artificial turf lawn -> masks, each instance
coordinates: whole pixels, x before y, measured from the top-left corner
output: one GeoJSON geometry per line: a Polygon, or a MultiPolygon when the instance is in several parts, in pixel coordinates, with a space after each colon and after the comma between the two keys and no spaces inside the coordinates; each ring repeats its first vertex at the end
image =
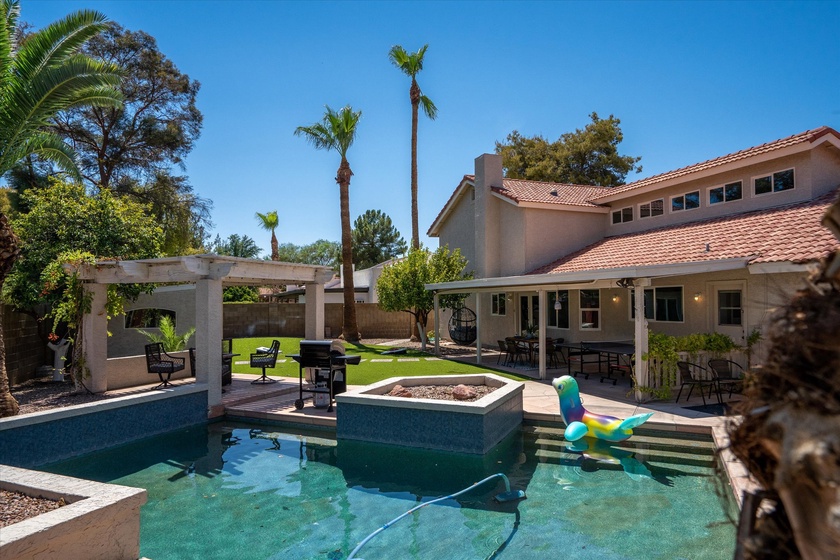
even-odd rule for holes
{"type": "MultiPolygon", "coordinates": [[[[409,349],[405,354],[389,355],[380,355],[383,351],[395,349],[389,346],[344,343],[346,354],[359,355],[363,358],[358,366],[348,366],[347,375],[349,385],[366,385],[397,376],[449,375],[454,374],[475,374],[489,371],[511,379],[521,380],[525,378],[487,367],[448,360],[425,360],[426,357],[434,357],[431,352],[425,353],[409,349]],[[420,358],[418,362],[398,362],[397,359],[420,358]],[[371,362],[370,359],[384,359],[393,358],[392,362],[371,362]]],[[[250,368],[248,362],[251,353],[255,352],[257,347],[270,347],[275,338],[269,337],[233,339],[233,352],[241,355],[233,357],[233,373],[261,375],[261,368],[250,368]],[[236,362],[246,362],[240,365],[236,362]]],[[[265,374],[299,379],[299,365],[289,355],[299,353],[300,338],[279,338],[281,351],[275,369],[267,369],[265,374]]]]}

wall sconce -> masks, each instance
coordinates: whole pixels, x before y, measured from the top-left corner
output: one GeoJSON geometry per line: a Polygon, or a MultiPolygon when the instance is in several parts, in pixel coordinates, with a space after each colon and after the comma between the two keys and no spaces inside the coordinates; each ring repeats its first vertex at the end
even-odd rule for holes
{"type": "Polygon", "coordinates": [[[620,299],[618,295],[614,295],[612,298],[612,301],[615,303],[617,303],[619,300],[620,299]]]}
{"type": "Polygon", "coordinates": [[[694,294],[694,301],[698,302],[701,301],[702,297],[702,293],[698,292],[694,294]]]}

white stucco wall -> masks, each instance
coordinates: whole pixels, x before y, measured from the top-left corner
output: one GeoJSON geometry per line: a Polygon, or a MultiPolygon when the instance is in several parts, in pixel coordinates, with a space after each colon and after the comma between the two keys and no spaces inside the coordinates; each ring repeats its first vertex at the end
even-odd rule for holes
{"type": "MultiPolygon", "coordinates": [[[[195,312],[195,285],[189,285],[164,286],[157,288],[153,294],[143,294],[134,302],[127,302],[125,306],[126,311],[138,309],[151,308],[165,309],[175,311],[176,315],[176,333],[182,333],[196,325],[195,312]]],[[[108,330],[111,335],[108,339],[108,358],[139,355],[144,353],[144,346],[149,343],[148,338],[142,335],[139,329],[125,327],[125,315],[109,318],[108,325],[108,330]]],[[[159,333],[159,329],[141,329],[151,332],[159,333]]],[[[194,345],[194,337],[188,345],[194,345]]]]}

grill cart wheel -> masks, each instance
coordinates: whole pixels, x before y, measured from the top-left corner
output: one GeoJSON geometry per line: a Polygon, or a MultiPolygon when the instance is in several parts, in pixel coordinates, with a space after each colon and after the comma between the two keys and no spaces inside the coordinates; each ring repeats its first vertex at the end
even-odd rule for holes
{"type": "Polygon", "coordinates": [[[294,404],[296,409],[299,410],[303,408],[304,404],[304,403],[303,399],[297,399],[294,404]]]}
{"type": "Polygon", "coordinates": [[[477,336],[476,319],[476,315],[471,309],[464,307],[453,309],[453,313],[449,320],[448,327],[449,333],[452,340],[460,345],[469,345],[476,341],[477,336]]]}

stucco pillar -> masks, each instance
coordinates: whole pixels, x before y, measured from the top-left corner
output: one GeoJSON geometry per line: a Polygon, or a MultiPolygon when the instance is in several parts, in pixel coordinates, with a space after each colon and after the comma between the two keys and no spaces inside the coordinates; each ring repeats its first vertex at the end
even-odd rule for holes
{"type": "Polygon", "coordinates": [[[647,354],[648,348],[648,325],[644,311],[644,288],[651,285],[650,279],[646,278],[634,280],[634,295],[635,299],[634,312],[635,316],[634,325],[635,353],[635,364],[636,386],[635,397],[637,402],[641,403],[645,401],[645,395],[640,391],[638,387],[648,386],[649,380],[647,361],[642,359],[643,355],[647,354]]]}
{"type": "Polygon", "coordinates": [[[85,291],[92,296],[91,311],[83,316],[82,323],[82,342],[84,350],[85,364],[89,369],[91,377],[83,381],[89,390],[95,393],[101,393],[107,391],[107,314],[105,309],[107,301],[107,284],[85,284],[85,291]]]}
{"type": "Polygon", "coordinates": [[[208,385],[208,412],[210,417],[214,417],[224,413],[221,404],[222,364],[221,348],[223,315],[222,298],[222,281],[218,279],[201,279],[196,282],[196,332],[195,336],[196,346],[196,383],[208,385]]]}
{"type": "Polygon", "coordinates": [[[499,201],[492,195],[491,187],[502,187],[503,176],[502,157],[495,154],[484,154],[475,159],[475,199],[474,203],[475,221],[475,255],[474,272],[476,278],[496,277],[500,275],[501,266],[500,261],[501,257],[499,243],[499,201]]]}
{"type": "Polygon", "coordinates": [[[323,340],[325,328],[324,307],[325,299],[324,284],[318,283],[307,283],[305,286],[305,296],[306,300],[305,309],[305,337],[309,340],[323,340]]]}
{"type": "Polygon", "coordinates": [[[481,365],[482,354],[481,337],[481,319],[482,315],[481,310],[481,292],[476,292],[475,296],[476,300],[475,304],[476,310],[476,355],[477,365],[481,365]]]}
{"type": "Polygon", "coordinates": [[[439,315],[440,311],[439,300],[439,296],[437,292],[433,292],[434,315],[433,316],[435,341],[434,346],[434,354],[439,357],[440,355],[440,348],[439,315]]]}
{"type": "Polygon", "coordinates": [[[546,350],[547,312],[547,295],[545,289],[538,291],[538,307],[539,311],[538,324],[538,343],[539,349],[538,353],[539,359],[539,379],[546,379],[547,375],[546,350]]]}

